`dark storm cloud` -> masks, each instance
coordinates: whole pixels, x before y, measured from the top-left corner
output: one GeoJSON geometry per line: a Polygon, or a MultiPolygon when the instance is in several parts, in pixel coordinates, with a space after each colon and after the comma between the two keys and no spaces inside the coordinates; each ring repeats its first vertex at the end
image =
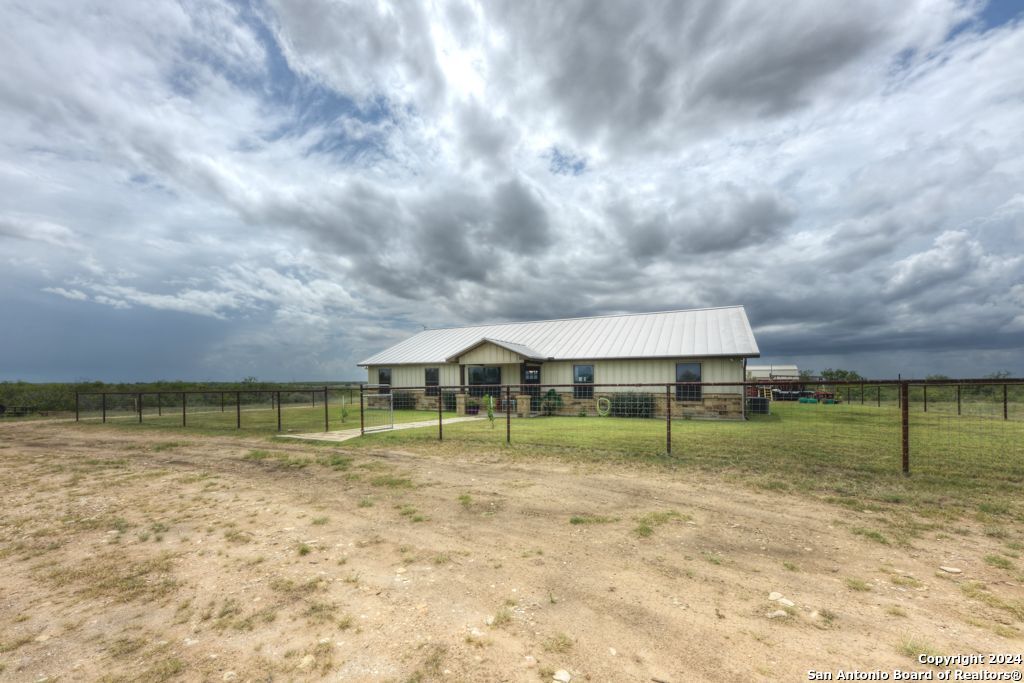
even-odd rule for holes
{"type": "Polygon", "coordinates": [[[983,25],[977,4],[932,0],[829,7],[803,0],[779,8],[752,0],[677,2],[376,3],[300,1],[95,4],[44,1],[0,9],[10,44],[0,59],[0,294],[11,326],[0,347],[18,352],[39,378],[80,364],[83,376],[165,376],[355,377],[355,362],[426,324],[431,326],[745,303],[766,357],[842,365],[843,354],[858,360],[862,372],[891,367],[912,348],[948,364],[958,354],[980,373],[1014,354],[1024,333],[1024,194],[1024,138],[1017,123],[1024,115],[1024,24],[983,25]],[[79,339],[70,364],[55,361],[36,316],[74,325],[79,339]]]}
{"type": "Polygon", "coordinates": [[[780,116],[813,100],[817,87],[880,46],[899,39],[902,21],[914,11],[913,7],[876,2],[832,6],[824,13],[816,2],[790,3],[783,12],[773,5],[754,1],[724,3],[711,0],[683,3],[669,1],[640,3],[580,1],[568,2],[504,2],[487,8],[494,21],[509,28],[508,59],[528,64],[543,75],[546,103],[559,109],[567,126],[583,140],[606,139],[615,146],[634,145],[651,135],[663,141],[663,127],[685,125],[705,126],[752,117],[780,116]]]}
{"type": "Polygon", "coordinates": [[[796,217],[794,210],[778,197],[768,192],[749,193],[734,186],[728,186],[702,194],[682,197],[648,216],[620,201],[608,207],[608,214],[628,252],[642,264],[655,259],[741,250],[757,246],[778,236],[796,217]]]}

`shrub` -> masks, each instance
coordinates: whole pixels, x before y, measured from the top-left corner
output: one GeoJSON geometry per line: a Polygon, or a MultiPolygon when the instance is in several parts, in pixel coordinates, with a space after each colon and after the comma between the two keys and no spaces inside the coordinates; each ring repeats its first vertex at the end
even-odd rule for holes
{"type": "Polygon", "coordinates": [[[540,410],[546,415],[551,415],[558,411],[562,407],[563,403],[562,398],[555,389],[549,389],[540,402],[540,410]]]}
{"type": "Polygon", "coordinates": [[[610,414],[616,417],[632,417],[651,418],[654,414],[655,399],[653,394],[636,392],[621,392],[612,394],[610,414]]]}

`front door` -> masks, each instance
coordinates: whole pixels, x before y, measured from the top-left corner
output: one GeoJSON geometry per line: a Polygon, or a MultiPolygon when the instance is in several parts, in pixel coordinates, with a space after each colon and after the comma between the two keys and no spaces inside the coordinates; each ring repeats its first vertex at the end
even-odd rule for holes
{"type": "Polygon", "coordinates": [[[540,386],[541,380],[541,366],[537,365],[528,365],[524,364],[522,367],[522,375],[521,380],[523,385],[521,391],[526,395],[531,395],[531,412],[539,409],[540,386]]]}

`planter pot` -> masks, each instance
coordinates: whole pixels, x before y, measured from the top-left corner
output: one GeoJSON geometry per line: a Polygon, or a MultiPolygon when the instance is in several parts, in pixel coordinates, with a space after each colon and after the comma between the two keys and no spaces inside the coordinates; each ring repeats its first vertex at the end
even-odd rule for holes
{"type": "Polygon", "coordinates": [[[479,413],[480,407],[478,406],[466,406],[465,411],[467,415],[475,415],[479,413]]]}

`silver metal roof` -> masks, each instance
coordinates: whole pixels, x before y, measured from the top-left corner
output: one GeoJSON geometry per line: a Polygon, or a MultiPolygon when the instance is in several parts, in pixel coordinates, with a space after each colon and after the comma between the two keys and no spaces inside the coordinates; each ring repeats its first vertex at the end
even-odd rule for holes
{"type": "Polygon", "coordinates": [[[517,345],[525,347],[520,355],[555,360],[580,360],[711,356],[758,357],[760,353],[743,306],[726,307],[526,322],[425,330],[360,362],[360,366],[441,363],[484,340],[502,340],[504,346],[517,345]]]}

